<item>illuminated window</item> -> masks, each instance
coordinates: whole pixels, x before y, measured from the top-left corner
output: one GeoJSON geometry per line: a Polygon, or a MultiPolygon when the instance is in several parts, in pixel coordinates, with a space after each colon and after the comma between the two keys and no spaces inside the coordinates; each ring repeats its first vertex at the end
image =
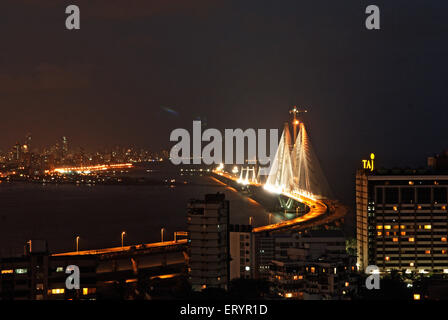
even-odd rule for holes
{"type": "Polygon", "coordinates": [[[96,288],[84,288],[82,289],[83,295],[88,295],[97,293],[96,292],[96,288]]]}
{"type": "Polygon", "coordinates": [[[63,272],[64,270],[64,268],[62,267],[57,267],[56,272],[63,272]]]}
{"type": "Polygon", "coordinates": [[[405,225],[401,225],[400,227],[401,229],[405,229],[405,225]]]}
{"type": "Polygon", "coordinates": [[[419,205],[418,204],[417,209],[422,209],[422,207],[423,206],[419,205]]]}
{"type": "Polygon", "coordinates": [[[382,232],[377,232],[377,235],[380,236],[382,235],[382,232]]]}
{"type": "Polygon", "coordinates": [[[416,240],[412,237],[410,237],[409,240],[409,242],[413,242],[416,240]]]}
{"type": "Polygon", "coordinates": [[[415,265],[413,264],[415,263],[411,262],[410,265],[412,267],[415,265]]]}
{"type": "Polygon", "coordinates": [[[389,255],[388,257],[387,255],[385,258],[386,261],[389,261],[390,259],[389,255]]]}
{"type": "Polygon", "coordinates": [[[12,274],[14,271],[15,270],[9,269],[5,270],[1,270],[1,274],[12,274]]]}
{"type": "Polygon", "coordinates": [[[429,230],[430,228],[431,230],[431,225],[425,225],[424,228],[429,230]]]}
{"type": "Polygon", "coordinates": [[[391,226],[389,225],[385,225],[384,227],[385,229],[390,230],[391,228],[391,226]]]}
{"type": "Polygon", "coordinates": [[[393,242],[398,242],[398,238],[394,237],[393,240],[393,242]]]}
{"type": "Polygon", "coordinates": [[[348,287],[349,286],[349,282],[345,282],[345,287],[348,287]]]}
{"type": "Polygon", "coordinates": [[[432,252],[429,250],[425,250],[425,254],[430,254],[432,252]]]}
{"type": "Polygon", "coordinates": [[[311,272],[314,273],[315,273],[315,267],[311,267],[311,272]]]}
{"type": "Polygon", "coordinates": [[[403,236],[407,235],[406,234],[406,232],[402,231],[401,234],[403,236]]]}
{"type": "Polygon", "coordinates": [[[285,296],[287,298],[291,298],[292,297],[292,293],[286,293],[285,296]]]}
{"type": "Polygon", "coordinates": [[[18,268],[20,269],[16,269],[15,272],[17,274],[26,274],[28,272],[26,268],[18,268]]]}
{"type": "Polygon", "coordinates": [[[62,288],[58,288],[56,289],[51,289],[51,294],[63,294],[65,291],[66,290],[62,288]]]}
{"type": "Polygon", "coordinates": [[[414,185],[414,182],[413,181],[409,181],[409,185],[414,185]]]}
{"type": "Polygon", "coordinates": [[[383,229],[383,226],[381,225],[377,225],[377,229],[383,229]]]}
{"type": "Polygon", "coordinates": [[[420,294],[414,294],[413,296],[414,300],[420,300],[420,294]]]}
{"type": "Polygon", "coordinates": [[[398,210],[397,206],[393,206],[393,210],[396,211],[398,210]]]}
{"type": "Polygon", "coordinates": [[[298,280],[298,276],[296,275],[294,275],[293,278],[294,280],[298,280]]]}
{"type": "Polygon", "coordinates": [[[204,283],[202,286],[202,289],[206,289],[207,287],[204,283]]]}
{"type": "Polygon", "coordinates": [[[446,206],[442,206],[442,210],[446,210],[446,206]]]}
{"type": "Polygon", "coordinates": [[[390,232],[387,232],[385,233],[387,237],[388,236],[390,235],[390,232]]]}
{"type": "Polygon", "coordinates": [[[446,242],[447,240],[447,238],[446,237],[442,237],[441,240],[442,242],[446,242]]]}
{"type": "Polygon", "coordinates": [[[443,249],[441,251],[442,254],[446,254],[447,252],[447,250],[443,249]]]}

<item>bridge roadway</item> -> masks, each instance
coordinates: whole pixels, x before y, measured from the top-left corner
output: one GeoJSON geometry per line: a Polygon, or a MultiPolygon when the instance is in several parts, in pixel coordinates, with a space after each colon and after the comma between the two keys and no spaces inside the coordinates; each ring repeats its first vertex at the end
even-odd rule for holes
{"type": "MultiPolygon", "coordinates": [[[[259,232],[276,231],[287,228],[296,229],[302,229],[306,227],[312,227],[317,226],[331,222],[341,218],[347,213],[347,208],[339,203],[338,201],[332,200],[322,200],[314,199],[305,195],[294,194],[286,192],[282,192],[281,195],[305,204],[310,209],[309,212],[299,217],[287,220],[284,220],[280,222],[254,228],[253,232],[257,233],[259,232]]],[[[236,182],[238,179],[224,172],[214,172],[215,174],[236,182]]],[[[249,184],[261,187],[263,186],[258,183],[251,183],[249,184]]]]}
{"type": "Polygon", "coordinates": [[[187,239],[180,239],[176,241],[168,241],[127,246],[68,252],[52,254],[55,259],[62,259],[68,264],[85,265],[85,261],[90,261],[94,262],[96,266],[95,271],[97,283],[103,284],[112,283],[118,280],[122,280],[128,282],[137,282],[137,275],[143,273],[151,278],[172,278],[182,273],[185,268],[187,258],[186,253],[187,239]]]}
{"type": "Polygon", "coordinates": [[[90,255],[100,255],[114,253],[127,253],[133,250],[158,249],[156,248],[165,249],[171,246],[178,246],[187,244],[187,239],[181,239],[176,241],[168,241],[152,243],[144,244],[129,246],[117,247],[107,248],[88,250],[68,252],[62,253],[52,254],[52,256],[69,256],[90,255]]]}

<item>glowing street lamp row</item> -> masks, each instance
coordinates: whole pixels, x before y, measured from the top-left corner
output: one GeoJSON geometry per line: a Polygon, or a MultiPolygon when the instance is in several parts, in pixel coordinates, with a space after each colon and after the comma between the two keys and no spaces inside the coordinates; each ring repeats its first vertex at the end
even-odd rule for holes
{"type": "Polygon", "coordinates": [[[73,172],[78,173],[89,173],[93,171],[100,171],[113,169],[117,169],[130,168],[134,166],[130,163],[127,163],[123,164],[116,164],[100,165],[90,166],[72,167],[56,168],[52,170],[46,170],[45,173],[58,173],[62,174],[73,173],[73,172]]]}

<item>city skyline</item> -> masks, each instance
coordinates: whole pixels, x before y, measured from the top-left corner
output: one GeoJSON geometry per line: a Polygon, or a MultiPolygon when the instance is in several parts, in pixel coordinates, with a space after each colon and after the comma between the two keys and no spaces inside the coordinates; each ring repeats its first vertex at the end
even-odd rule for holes
{"type": "Polygon", "coordinates": [[[250,317],[256,315],[278,316],[272,305],[290,300],[448,300],[448,200],[448,91],[444,88],[448,64],[447,1],[378,0],[374,3],[325,0],[312,1],[232,0],[101,0],[53,1],[4,0],[0,16],[0,230],[0,300],[177,300],[171,304],[161,304],[168,319],[193,315],[250,317]],[[249,303],[222,305],[222,300],[249,303]]]}
{"type": "Polygon", "coordinates": [[[349,182],[359,161],[373,152],[378,155],[378,164],[385,167],[424,166],[426,158],[447,148],[448,133],[442,129],[448,116],[447,94],[443,87],[444,75],[448,69],[443,12],[448,8],[444,1],[431,1],[431,5],[423,6],[402,1],[380,1],[376,4],[383,9],[382,30],[372,31],[365,29],[365,7],[361,4],[337,3],[322,0],[322,10],[308,2],[286,1],[275,7],[265,1],[227,2],[206,2],[197,0],[185,5],[166,6],[163,1],[157,0],[136,9],[120,10],[118,5],[99,1],[97,5],[84,1],[78,3],[83,13],[83,28],[72,32],[64,28],[64,8],[47,1],[29,5],[21,1],[8,1],[9,15],[3,18],[5,26],[0,32],[4,42],[0,78],[3,123],[0,150],[7,148],[26,132],[33,132],[37,145],[47,145],[64,135],[86,148],[93,148],[97,145],[133,144],[157,150],[170,148],[169,133],[176,128],[191,128],[191,120],[200,119],[212,128],[281,128],[286,113],[293,104],[309,109],[306,116],[317,153],[329,180],[341,197],[348,199],[353,189],[349,182]]]}

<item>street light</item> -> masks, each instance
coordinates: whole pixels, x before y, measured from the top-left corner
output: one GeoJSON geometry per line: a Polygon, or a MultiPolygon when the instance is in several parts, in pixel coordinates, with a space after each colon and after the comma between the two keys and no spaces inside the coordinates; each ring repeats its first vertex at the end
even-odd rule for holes
{"type": "Polygon", "coordinates": [[[124,246],[124,235],[126,235],[126,233],[124,230],[121,234],[121,243],[122,249],[124,246]]]}
{"type": "Polygon", "coordinates": [[[166,229],[162,227],[161,230],[161,242],[164,242],[164,233],[166,230],[166,229]]]}
{"type": "Polygon", "coordinates": [[[79,252],[79,238],[81,237],[77,236],[76,237],[76,252],[79,252]]]}

